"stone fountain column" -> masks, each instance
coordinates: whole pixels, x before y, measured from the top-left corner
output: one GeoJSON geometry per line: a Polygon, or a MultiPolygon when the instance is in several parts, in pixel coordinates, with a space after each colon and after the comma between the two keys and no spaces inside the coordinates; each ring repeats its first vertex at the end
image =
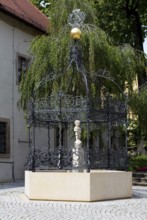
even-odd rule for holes
{"type": "Polygon", "coordinates": [[[81,133],[80,122],[79,120],[75,120],[74,124],[75,124],[74,130],[75,134],[75,139],[76,139],[74,143],[74,148],[72,150],[73,155],[72,160],[72,165],[73,171],[77,171],[82,172],[84,169],[84,149],[82,147],[82,143],[80,139],[81,139],[81,133]]]}

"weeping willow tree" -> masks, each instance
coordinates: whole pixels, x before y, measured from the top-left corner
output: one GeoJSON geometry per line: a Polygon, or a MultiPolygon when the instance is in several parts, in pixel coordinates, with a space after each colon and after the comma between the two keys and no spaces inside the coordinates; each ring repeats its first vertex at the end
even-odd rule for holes
{"type": "Polygon", "coordinates": [[[35,91],[35,96],[40,97],[47,97],[56,91],[63,90],[70,94],[79,95],[85,95],[85,90],[81,76],[75,68],[68,68],[69,62],[70,47],[74,40],[70,38],[71,27],[68,21],[69,14],[75,9],[80,9],[85,13],[86,17],[84,23],[80,27],[82,34],[81,38],[79,42],[82,50],[82,60],[88,79],[90,94],[94,97],[98,96],[100,90],[104,85],[112,93],[118,95],[120,91],[116,88],[115,84],[108,80],[93,77],[99,69],[103,69],[107,70],[115,81],[123,91],[128,91],[130,95],[133,90],[133,83],[139,71],[141,73],[144,67],[143,56],[140,51],[136,51],[128,45],[124,45],[120,47],[117,47],[113,45],[111,40],[103,30],[96,26],[97,22],[96,18],[96,14],[92,0],[61,0],[59,1],[51,0],[48,8],[50,19],[50,26],[48,34],[35,38],[30,46],[30,52],[33,58],[32,63],[25,77],[22,81],[20,87],[21,96],[20,100],[21,106],[25,109],[27,102],[35,91]]]}

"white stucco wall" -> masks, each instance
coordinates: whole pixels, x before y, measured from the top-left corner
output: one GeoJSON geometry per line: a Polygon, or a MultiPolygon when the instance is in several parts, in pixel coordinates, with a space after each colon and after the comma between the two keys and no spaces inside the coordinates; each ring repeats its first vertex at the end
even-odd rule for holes
{"type": "MultiPolygon", "coordinates": [[[[24,178],[24,165],[26,161],[26,157],[28,156],[28,143],[23,143],[28,141],[28,134],[27,127],[24,120],[23,112],[17,108],[17,103],[19,98],[18,89],[18,85],[16,84],[17,58],[17,54],[19,53],[26,56],[30,56],[28,53],[27,49],[30,42],[34,37],[34,30],[28,27],[23,25],[22,29],[22,24],[17,21],[16,27],[14,21],[10,21],[6,19],[0,19],[0,79],[0,118],[5,118],[10,120],[10,158],[4,158],[0,157],[0,181],[7,181],[12,180],[12,174],[13,170],[15,179],[20,179],[24,178]],[[14,171],[12,166],[14,162],[14,171]]],[[[5,17],[3,14],[3,18],[5,17]]]]}

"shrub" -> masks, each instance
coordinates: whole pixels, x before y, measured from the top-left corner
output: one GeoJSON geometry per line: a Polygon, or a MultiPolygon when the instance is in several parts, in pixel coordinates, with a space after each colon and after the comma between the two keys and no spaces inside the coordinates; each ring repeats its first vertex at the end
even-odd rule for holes
{"type": "Polygon", "coordinates": [[[147,170],[147,165],[146,167],[142,167],[137,169],[137,171],[142,171],[146,172],[147,170]]]}
{"type": "Polygon", "coordinates": [[[142,155],[136,156],[133,157],[129,159],[129,170],[132,171],[147,171],[147,155],[143,154],[142,155]]]}

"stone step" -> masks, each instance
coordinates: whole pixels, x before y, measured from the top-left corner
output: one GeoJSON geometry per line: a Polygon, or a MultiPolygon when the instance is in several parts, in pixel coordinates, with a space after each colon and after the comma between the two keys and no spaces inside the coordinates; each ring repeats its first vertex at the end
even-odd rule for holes
{"type": "Polygon", "coordinates": [[[142,181],[144,180],[140,181],[137,181],[135,180],[132,182],[133,185],[136,184],[140,185],[138,184],[143,185],[141,184],[146,185],[147,185],[147,181],[142,181]]]}
{"type": "Polygon", "coordinates": [[[134,180],[133,185],[140,186],[147,186],[147,182],[135,182],[134,180]]]}
{"type": "Polygon", "coordinates": [[[146,181],[147,181],[147,177],[133,177],[133,180],[139,181],[143,181],[141,180],[146,181]]]}
{"type": "Polygon", "coordinates": [[[147,172],[134,172],[133,175],[133,185],[147,186],[147,172]]]}
{"type": "Polygon", "coordinates": [[[147,172],[134,172],[133,175],[133,177],[147,177],[147,172]]]}

